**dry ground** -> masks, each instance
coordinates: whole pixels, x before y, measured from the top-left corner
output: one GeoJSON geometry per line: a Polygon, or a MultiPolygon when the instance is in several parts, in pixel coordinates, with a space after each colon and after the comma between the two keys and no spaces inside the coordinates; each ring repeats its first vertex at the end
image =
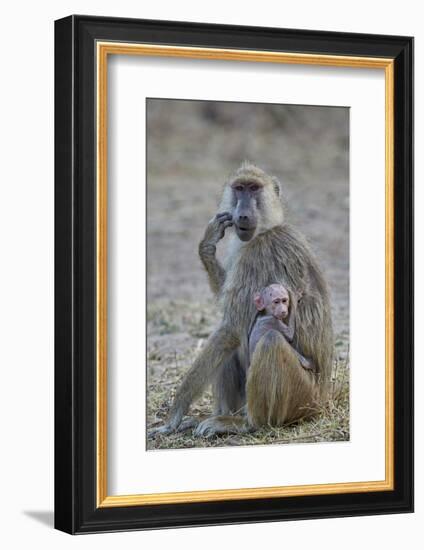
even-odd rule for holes
{"type": "MultiPolygon", "coordinates": [[[[147,391],[148,429],[162,424],[179,382],[221,317],[197,255],[197,247],[208,221],[216,212],[221,189],[226,177],[245,159],[249,159],[275,175],[283,182],[290,220],[307,236],[329,280],[335,333],[334,394],[326,407],[313,419],[277,429],[267,428],[248,435],[195,439],[190,431],[165,437],[159,436],[148,442],[148,449],[347,440],[349,436],[349,201],[348,186],[348,109],[339,108],[303,107],[180,101],[148,100],[148,290],[147,391]]],[[[209,414],[213,408],[209,391],[191,407],[192,414],[209,414]]]]}

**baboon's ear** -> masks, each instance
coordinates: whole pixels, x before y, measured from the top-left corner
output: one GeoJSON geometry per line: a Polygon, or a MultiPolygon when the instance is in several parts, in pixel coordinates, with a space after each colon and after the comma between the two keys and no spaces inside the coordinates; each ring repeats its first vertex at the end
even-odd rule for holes
{"type": "Polygon", "coordinates": [[[256,307],[258,311],[263,311],[265,308],[265,304],[262,295],[263,294],[259,292],[254,295],[254,302],[256,307]]]}

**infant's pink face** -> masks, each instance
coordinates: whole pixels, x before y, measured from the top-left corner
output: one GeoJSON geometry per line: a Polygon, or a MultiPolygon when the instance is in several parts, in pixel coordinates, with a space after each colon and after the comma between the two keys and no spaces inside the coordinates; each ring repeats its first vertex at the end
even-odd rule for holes
{"type": "Polygon", "coordinates": [[[279,284],[272,284],[262,290],[262,292],[255,297],[255,303],[259,311],[265,310],[266,314],[271,315],[280,320],[284,319],[288,316],[289,306],[289,294],[285,287],[279,284]]]}

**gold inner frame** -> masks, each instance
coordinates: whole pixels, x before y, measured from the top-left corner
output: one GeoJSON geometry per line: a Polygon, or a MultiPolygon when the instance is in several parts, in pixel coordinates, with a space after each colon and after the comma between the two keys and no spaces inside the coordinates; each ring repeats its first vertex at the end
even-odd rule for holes
{"type": "Polygon", "coordinates": [[[385,491],[394,489],[394,187],[394,60],[389,58],[379,58],[291,53],[228,49],[166,46],[160,45],[98,41],[96,45],[97,65],[97,256],[97,419],[97,507],[107,507],[198,502],[279,497],[385,491]],[[373,481],[289,486],[265,487],[199,491],[108,496],[107,489],[107,63],[109,55],[131,55],[240,61],[381,69],[385,70],[385,307],[385,480],[373,481]]]}

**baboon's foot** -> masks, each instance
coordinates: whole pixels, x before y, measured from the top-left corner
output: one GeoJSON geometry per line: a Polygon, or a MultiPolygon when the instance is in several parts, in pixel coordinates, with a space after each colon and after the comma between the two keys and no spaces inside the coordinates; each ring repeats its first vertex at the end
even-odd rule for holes
{"type": "Polygon", "coordinates": [[[249,427],[245,418],[237,416],[218,416],[214,417],[210,417],[199,423],[193,434],[197,437],[212,437],[216,435],[246,433],[252,430],[249,427]]]}

